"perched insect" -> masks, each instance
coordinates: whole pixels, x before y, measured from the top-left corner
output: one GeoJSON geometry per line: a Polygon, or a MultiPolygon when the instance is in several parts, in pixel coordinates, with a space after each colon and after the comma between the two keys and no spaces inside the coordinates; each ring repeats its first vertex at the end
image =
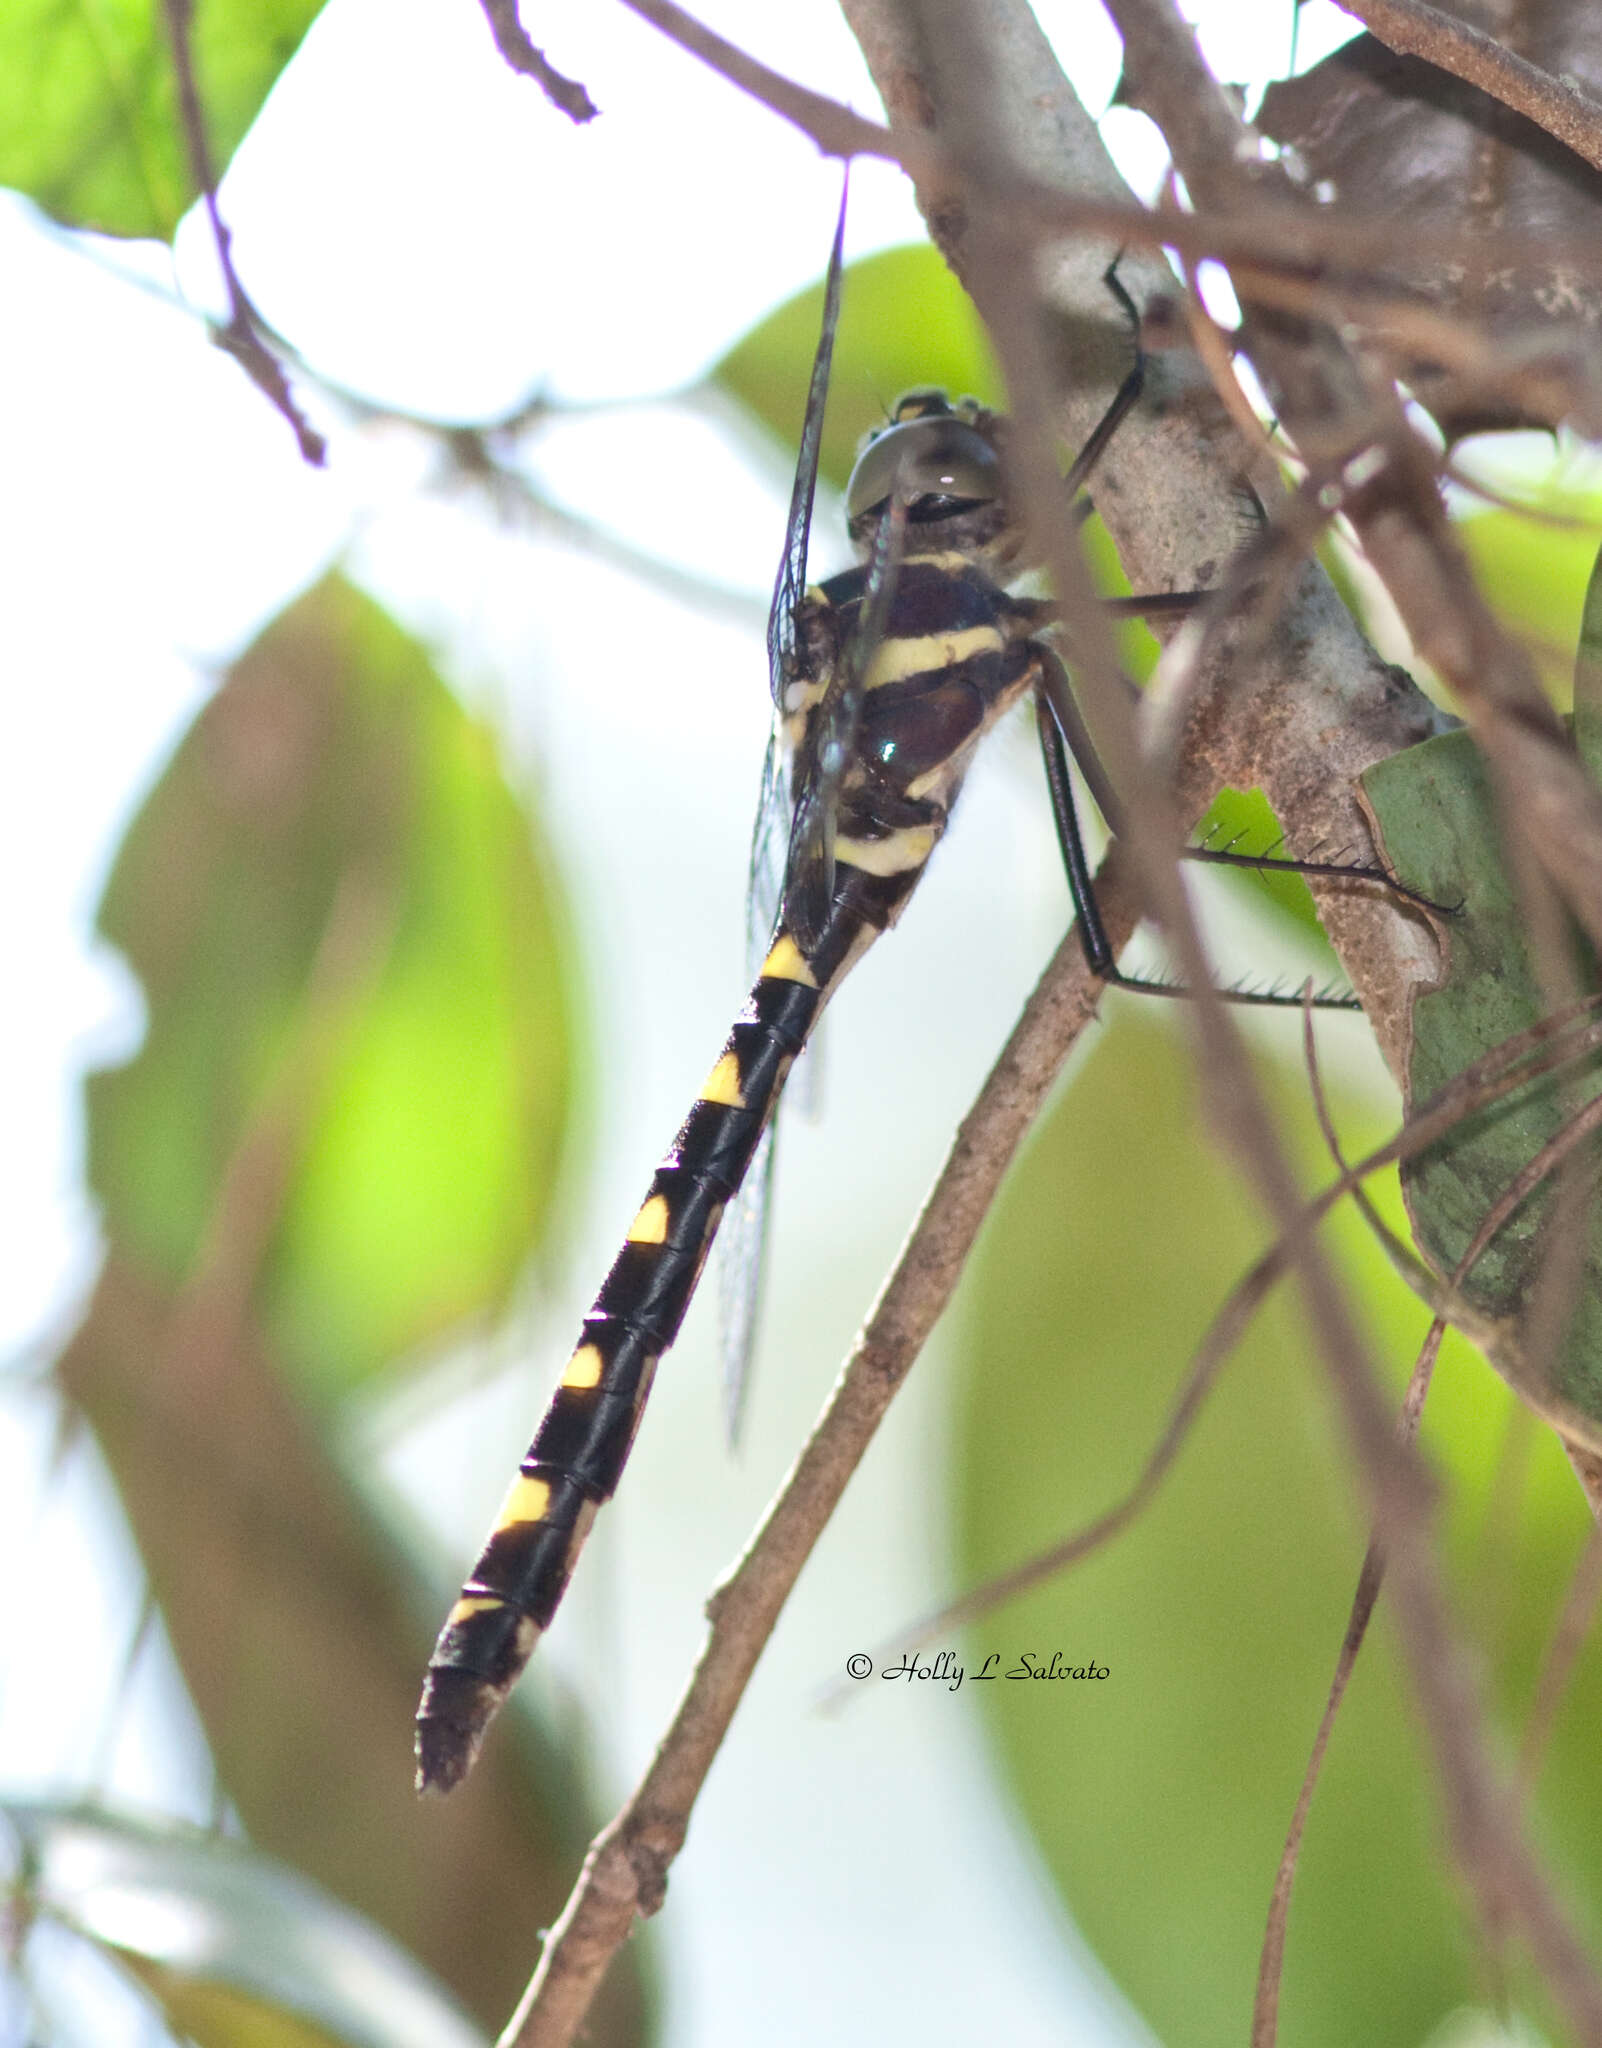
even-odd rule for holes
{"type": "MultiPolygon", "coordinates": [[[[841,276],[841,233],[837,230],[768,640],[775,717],[753,856],[755,920],[765,945],[753,987],[699,1095],[652,1180],[479,1559],[438,1636],[417,1716],[418,1787],[446,1790],[459,1782],[559,1603],[598,1508],[617,1488],[660,1357],[675,1340],[721,1221],[748,1181],[760,1191],[769,1122],[787,1074],[840,981],[904,908],[946,826],[976,747],[1022,698],[1034,697],[1068,877],[1091,966],[1107,980],[1123,983],[1096,910],[1074,812],[1064,735],[1075,723],[1061,662],[1040,634],[1052,608],[1006,593],[1023,545],[1001,490],[1004,421],[967,400],[954,407],[934,391],[909,394],[861,454],[847,490],[850,531],[862,564],[814,588],[806,583],[807,545],[841,276]]],[[[1139,391],[1139,361],[1067,479],[1076,490],[1139,391]]],[[[734,1353],[742,1352],[751,1327],[748,1292],[736,1305],[734,1353]]],[[[1183,595],[1135,603],[1147,610],[1193,602],[1183,595]]],[[[1287,862],[1319,872],[1373,872],[1287,862]]],[[[751,1233],[752,1208],[730,1219],[751,1233]]]]}

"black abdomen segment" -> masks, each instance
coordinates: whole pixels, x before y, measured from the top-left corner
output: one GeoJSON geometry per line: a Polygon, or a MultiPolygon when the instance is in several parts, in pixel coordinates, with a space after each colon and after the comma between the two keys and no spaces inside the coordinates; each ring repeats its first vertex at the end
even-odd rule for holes
{"type": "Polygon", "coordinates": [[[518,1677],[561,1600],[597,1508],[614,1491],[627,1459],[659,1357],[676,1338],[727,1202],[739,1188],[789,1070],[831,989],[905,899],[916,874],[880,878],[854,872],[843,876],[829,923],[810,959],[781,931],[706,1083],[654,1178],[621,1250],[584,1322],[581,1337],[481,1554],[437,1640],[417,1716],[418,1789],[450,1790],[469,1770],[490,1721],[518,1677]]]}

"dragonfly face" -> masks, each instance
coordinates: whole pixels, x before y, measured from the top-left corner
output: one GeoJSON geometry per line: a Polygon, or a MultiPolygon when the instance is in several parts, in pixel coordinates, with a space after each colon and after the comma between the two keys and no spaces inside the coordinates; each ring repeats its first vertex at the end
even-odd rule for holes
{"type": "Polygon", "coordinates": [[[891,423],[870,436],[860,454],[847,488],[848,531],[866,558],[894,496],[900,498],[919,547],[936,545],[988,563],[1000,577],[1009,574],[1019,538],[1005,516],[1001,441],[1006,421],[967,398],[953,406],[941,390],[921,389],[904,394],[891,410],[891,423]]]}

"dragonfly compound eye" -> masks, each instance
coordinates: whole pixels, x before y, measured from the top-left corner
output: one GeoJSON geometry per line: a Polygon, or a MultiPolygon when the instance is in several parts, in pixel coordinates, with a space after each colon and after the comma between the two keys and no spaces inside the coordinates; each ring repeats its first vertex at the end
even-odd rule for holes
{"type": "Polygon", "coordinates": [[[976,427],[950,414],[911,419],[886,429],[869,442],[859,457],[847,489],[848,516],[852,526],[884,509],[894,493],[900,497],[912,522],[930,522],[976,505],[992,503],[1001,491],[1000,463],[994,446],[976,427]]]}

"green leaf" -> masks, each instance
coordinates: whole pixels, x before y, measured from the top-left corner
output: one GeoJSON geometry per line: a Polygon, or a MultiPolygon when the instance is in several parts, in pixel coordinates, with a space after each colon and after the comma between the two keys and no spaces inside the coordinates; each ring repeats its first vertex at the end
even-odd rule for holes
{"type": "MultiPolygon", "coordinates": [[[[1079,1927],[1167,2048],[1224,2048],[1247,2038],[1260,1945],[1278,1858],[1342,1636],[1365,1537],[1312,1334],[1284,1289],[1253,1324],[1155,1501],[1133,1526],[1080,1566],[972,1627],[965,1658],[970,1675],[989,1652],[1107,1668],[1101,1681],[1000,1680],[975,1688],[1014,1800],[1079,1927]]],[[[1261,1222],[1209,1145],[1178,1038],[1126,1004],[1020,1162],[989,1222],[966,1296],[956,1476],[962,1582],[977,1585],[1086,1523],[1123,1496],[1159,1434],[1201,1334],[1266,1238],[1261,1222]]],[[[1413,2048],[1480,1987],[1465,1941],[1458,1884],[1443,1864],[1441,1819],[1383,1606],[1337,1728],[1310,1820],[1290,1920],[1280,2038],[1301,2048],[1413,2048]]],[[[1586,1521],[1572,1477],[1549,1446],[1531,1462],[1514,1540],[1478,1575],[1475,1605],[1500,1697],[1523,1706],[1586,1521]]],[[[1426,1419],[1426,1445],[1459,1479],[1452,1527],[1458,1556],[1476,1555],[1511,1400],[1466,1348],[1449,1346],[1426,1419]]],[[[1599,1895],[1602,1793],[1588,1748],[1602,1659],[1589,1652],[1574,1713],[1566,1712],[1545,1786],[1568,1861],[1599,1895]]],[[[1344,1215],[1332,1225],[1342,1267],[1358,1286],[1365,1326],[1401,1371],[1427,1319],[1394,1283],[1358,1224],[1344,1215]]],[[[1333,1113],[1354,1154],[1383,1133],[1337,1088],[1333,1113]]],[[[1290,1120],[1294,1157],[1328,1175],[1305,1105],[1290,1120]]]]}
{"type": "MultiPolygon", "coordinates": [[[[1526,944],[1527,923],[1502,866],[1501,831],[1489,776],[1468,732],[1455,732],[1406,750],[1368,770],[1362,779],[1394,873],[1438,902],[1462,904],[1445,928],[1447,978],[1414,1002],[1408,1100],[1421,1103],[1482,1056],[1547,1013],[1526,944]]],[[[1486,1214],[1545,1143],[1602,1087],[1602,1057],[1593,1056],[1582,1068],[1526,1087],[1493,1105],[1409,1164],[1402,1179],[1418,1246],[1442,1275],[1453,1272],[1486,1214]]],[[[1602,1420],[1602,1220],[1593,1209],[1583,1283],[1550,1383],[1528,1389],[1539,1407],[1554,1392],[1592,1420],[1602,1420]]],[[[1463,1286],[1469,1298],[1492,1315],[1515,1317],[1527,1306],[1543,1254],[1543,1222],[1554,1194],[1550,1181],[1521,1206],[1480,1259],[1463,1286]]],[[[1584,986],[1596,986],[1595,971],[1576,945],[1574,964],[1584,986]]],[[[1495,1362],[1517,1380],[1524,1370],[1510,1354],[1495,1362]]]]}
{"type": "MultiPolygon", "coordinates": [[[[0,183],[15,187],[64,224],[125,236],[169,238],[197,193],[181,124],[167,25],[173,0],[9,0],[0,11],[0,183]]],[[[213,173],[218,179],[320,9],[320,0],[252,0],[248,7],[220,0],[195,0],[191,33],[192,54],[213,173]]]]}
{"type": "Polygon", "coordinates": [[[116,1249],[169,1290],[238,1276],[255,1281],[258,1313],[275,1350],[318,1395],[340,1393],[464,1320],[498,1309],[545,1226],[573,1088],[567,949],[549,865],[529,815],[508,789],[489,730],[467,715],[415,645],[370,601],[333,577],[296,602],[243,657],[189,735],[129,832],[102,904],[100,927],[139,973],[150,1009],[148,1039],[132,1064],[90,1080],[90,1172],[116,1249]]]}
{"type": "Polygon", "coordinates": [[[1569,517],[1588,523],[1574,526],[1550,523],[1511,510],[1489,509],[1463,516],[1453,524],[1474,568],[1476,581],[1497,616],[1533,655],[1550,691],[1566,705],[1587,582],[1597,550],[1598,499],[1593,493],[1566,501],[1560,509],[1569,517]]]}
{"type": "MultiPolygon", "coordinates": [[[[882,252],[850,266],[845,277],[820,462],[821,475],[843,488],[864,432],[884,424],[893,400],[907,388],[929,385],[999,404],[1001,383],[976,311],[936,251],[926,243],[882,252]]],[[[785,443],[794,447],[799,434],[822,315],[824,290],[821,281],[786,302],[739,342],[712,371],[712,381],[737,397],[785,443]]]]}
{"type": "Polygon", "coordinates": [[[480,2048],[484,2038],[440,1987],[379,1930],[310,1882],[240,1842],[173,1826],[149,1825],[94,1809],[32,1804],[0,1808],[21,1849],[22,1885],[30,1912],[57,1920],[128,1969],[155,1999],[175,2036],[204,2048],[480,2048]]]}

